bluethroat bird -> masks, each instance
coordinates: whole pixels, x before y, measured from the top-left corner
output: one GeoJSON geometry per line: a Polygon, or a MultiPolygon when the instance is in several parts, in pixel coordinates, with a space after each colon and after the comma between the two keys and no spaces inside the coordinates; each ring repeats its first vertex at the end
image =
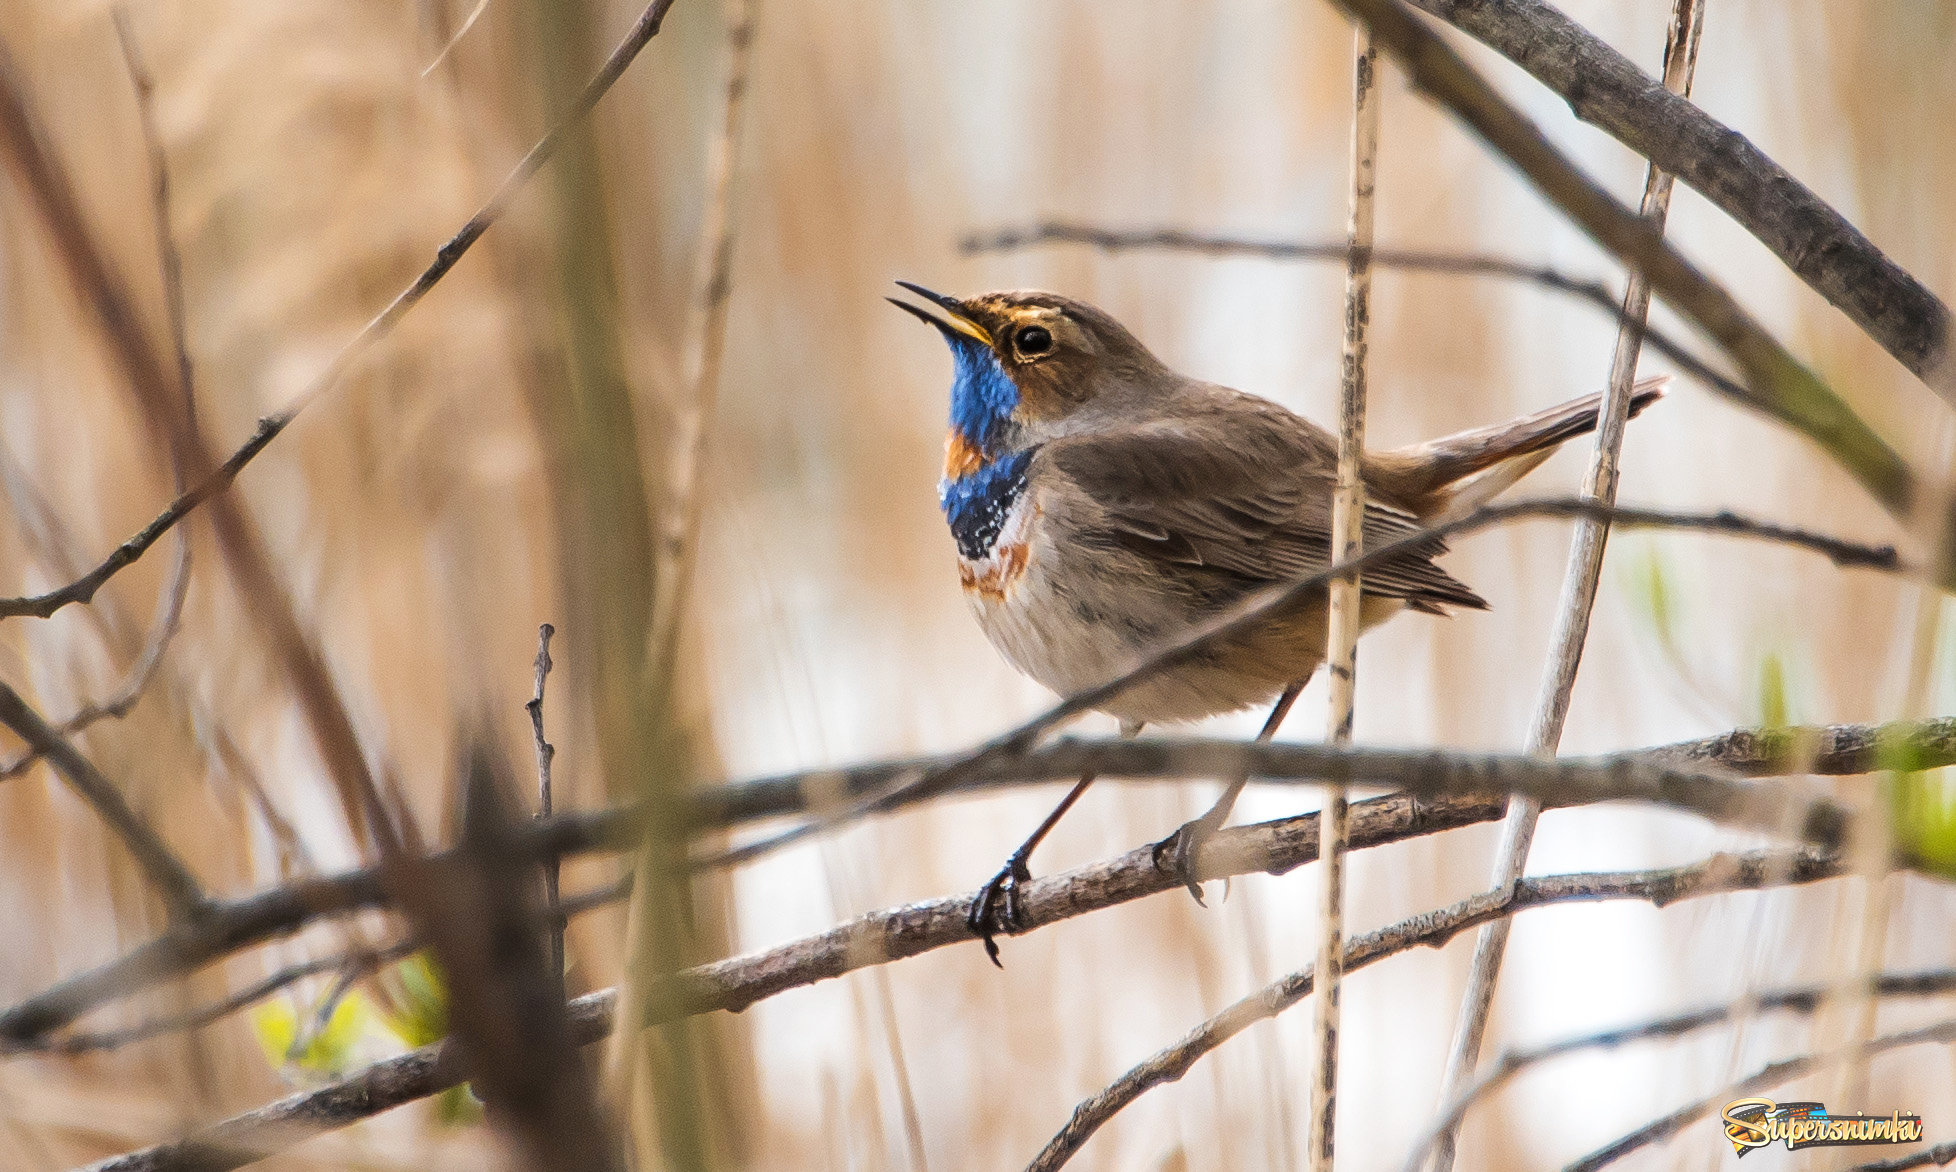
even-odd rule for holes
{"type": "MultiPolygon", "coordinates": [[[[1165,365],[1113,317],[1083,302],[1047,292],[1000,292],[960,300],[898,281],[938,311],[890,299],[937,329],[952,349],[955,370],[940,502],[956,544],[962,589],[987,637],[1014,667],[1062,695],[1107,683],[1254,592],[1328,567],[1336,437],[1275,402],[1183,375],[1165,365]]],[[[1436,517],[1476,507],[1512,485],[1564,442],[1594,429],[1600,396],[1592,395],[1494,426],[1364,456],[1364,544],[1371,548],[1418,531],[1436,517]]],[[[1132,736],[1146,723],[1192,721],[1276,700],[1268,733],[1325,657],[1328,600],[1321,588],[1197,660],[1138,682],[1101,706],[1132,736]]],[[[1361,628],[1406,610],[1435,614],[1488,607],[1482,597],[1434,563],[1446,547],[1435,539],[1362,575],[1361,628]]],[[[1033,850],[1094,780],[1088,773],[973,900],[967,921],[997,963],[994,933],[1018,927],[1017,893],[1033,850]]],[[[1239,780],[1208,811],[1156,846],[1156,864],[1202,896],[1193,871],[1198,847],[1226,818],[1241,787],[1239,780]]],[[[1661,377],[1637,384],[1633,414],[1663,394],[1661,377]]]]}

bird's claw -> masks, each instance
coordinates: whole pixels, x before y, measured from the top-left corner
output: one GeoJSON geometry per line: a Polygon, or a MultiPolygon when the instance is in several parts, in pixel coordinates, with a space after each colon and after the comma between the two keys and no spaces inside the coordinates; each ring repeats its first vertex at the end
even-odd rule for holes
{"type": "Polygon", "coordinates": [[[1167,838],[1155,844],[1153,848],[1153,861],[1156,869],[1180,880],[1199,906],[1207,907],[1196,871],[1196,864],[1199,851],[1216,830],[1216,823],[1205,817],[1187,821],[1167,838]]]}
{"type": "Polygon", "coordinates": [[[1022,927],[1018,895],[1020,884],[1031,881],[1027,858],[1015,853],[1000,871],[989,880],[974,898],[967,912],[966,921],[968,929],[981,939],[988,956],[995,966],[1002,968],[999,949],[994,938],[997,933],[1014,934],[1022,927]]]}

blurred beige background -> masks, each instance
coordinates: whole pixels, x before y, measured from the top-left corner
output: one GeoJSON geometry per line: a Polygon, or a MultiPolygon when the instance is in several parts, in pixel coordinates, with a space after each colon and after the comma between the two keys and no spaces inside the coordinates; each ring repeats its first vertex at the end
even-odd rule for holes
{"type": "MultiPolygon", "coordinates": [[[[1033,285],[1098,302],[1177,368],[1333,417],[1342,277],[1338,267],[1051,248],[967,259],[961,235],[1048,218],[1325,240],[1343,235],[1351,32],[1328,5],[1294,0],[838,4],[761,0],[747,132],[737,154],[733,286],[724,373],[706,448],[702,554],[682,676],[702,781],[970,744],[1048,702],[995,656],[965,612],[935,496],[949,368],[941,342],[881,301],[897,277],[958,293],[1033,285]]],[[[572,623],[542,422],[574,372],[579,297],[597,299],[654,469],[684,387],[706,159],[726,62],[718,8],[686,0],[600,111],[588,197],[607,217],[572,247],[553,169],[389,340],[250,468],[239,484],[368,739],[433,835],[446,831],[454,715],[487,704],[520,763],[536,623],[572,623]]],[[[431,70],[471,1],[137,0],[131,23],[156,78],[204,422],[225,448],[290,399],[483,200],[543,125],[537,77],[555,60],[580,81],[636,9],[497,0],[431,70]]],[[[1084,1097],[1227,1002],[1314,956],[1315,875],[1244,879],[1207,911],[1170,894],[1005,942],[1002,974],[971,944],[774,998],[721,1030],[742,1159],[755,1168],[988,1168],[1022,1165],[1084,1097]]],[[[1776,670],[1795,721],[1900,716],[1911,647],[1938,600],[1795,553],[1699,537],[1615,539],[1563,748],[1575,752],[1652,744],[1759,721],[1776,670]]],[[[1941,0],[1710,0],[1695,98],[1806,181],[1946,300],[1956,289],[1956,6],[1941,0]]],[[[187,620],[143,705],[82,739],[214,888],[232,893],[355,861],[331,791],[200,526],[187,620]]],[[[58,585],[156,512],[169,485],[17,186],[0,183],[0,438],[11,518],[0,522],[0,594],[58,585]]],[[[1529,912],[1518,921],[1487,1052],[1843,971],[1864,897],[1857,880],[1792,892],[1529,912]]],[[[1602,386],[1614,325],[1544,291],[1387,272],[1376,283],[1370,440],[1383,447],[1498,419],[1602,386]]],[[[1357,736],[1365,743],[1519,748],[1540,678],[1567,531],[1535,524],[1461,541],[1447,566],[1493,601],[1492,614],[1399,620],[1362,644],[1357,736]]],[[[244,1017],[202,1034],[95,1057],[0,1062],[0,1166],[51,1169],[137,1145],[280,1094],[302,1073],[269,1062],[244,1017]]],[[[858,826],[742,870],[712,895],[727,948],[766,947],[872,908],[976,887],[1057,797],[1057,790],[951,802],[858,826]]],[[[49,772],[0,787],[0,998],[9,1001],[140,942],[161,926],[120,850],[49,772]]],[[[1525,1077],[1468,1123],[1462,1167],[1549,1168],[1813,1039],[1805,1022],[1774,1019],[1743,1031],[1565,1061],[1525,1077]]],[[[26,0],[0,8],[0,23],[103,238],[161,323],[143,144],[106,4],[26,0]]],[[[1881,541],[1897,538],[1879,509],[1812,447],[1686,383],[1631,428],[1621,496],[1638,504],[1725,508],[1881,541]]],[[[1303,1158],[1309,1012],[1257,1027],[1121,1116],[1082,1152],[1083,1168],[1296,1168],[1303,1158]]],[[[1388,68],[1378,210],[1381,245],[1486,251],[1614,276],[1600,254],[1388,68]]],[[[1340,1167],[1393,1167],[1434,1101],[1470,943],[1370,968],[1346,985],[1340,1167]]],[[[1680,187],[1669,231],[1923,467],[1946,464],[1949,411],[1731,222],[1680,187]]],[[[0,673],[54,715],[110,690],[138,646],[169,558],[161,548],[86,608],[0,625],[0,673]]],[[[1613,807],[1547,817],[1531,865],[1539,873],[1679,863],[1746,842],[1683,817],[1613,807]]],[[[1465,896],[1486,879],[1492,826],[1356,855],[1348,926],[1359,932],[1465,896]]],[[[1034,859],[1043,874],[1157,839],[1207,805],[1212,785],[1099,789],[1034,859]]],[[[414,1107],[300,1149],[272,1167],[471,1168],[487,1160],[481,1138],[414,1107]]],[[[1477,44],[1468,55],[1626,201],[1641,188],[1643,164],[1477,44]]],[[[1877,1062],[1863,1111],[1918,1110],[1936,1140],[1956,1134],[1956,1065],[1921,1050],[1877,1062]]],[[[587,715],[571,710],[591,633],[566,628],[550,712],[564,802],[604,801],[587,715]]],[[[1898,879],[1885,955],[1897,968],[1949,963],[1947,889],[1898,879]]],[[[1670,4],[1569,2],[1570,14],[1655,73],[1670,4]]],[[[338,939],[319,931],[213,968],[152,1006],[197,1004],[338,939]]],[[[622,918],[610,911],[578,922],[572,985],[615,980],[622,918]]],[[[1631,1166],[1706,1168],[1732,1159],[1709,1122],[1631,1166]]],[[[1239,820],[1296,812],[1314,796],[1251,790],[1239,820]]],[[[1522,491],[1572,490],[1587,454],[1555,458],[1522,491]]],[[[1284,735],[1321,734],[1322,684],[1308,690],[1284,735]]],[[[1931,700],[1947,711],[1952,662],[1937,641],[1931,700]]],[[[567,891],[610,874],[593,863],[571,869],[567,891]]],[[[1938,1012],[1901,1004],[1884,1025],[1938,1012]]],[[[401,1048],[376,1033],[362,1057],[401,1048]]]]}

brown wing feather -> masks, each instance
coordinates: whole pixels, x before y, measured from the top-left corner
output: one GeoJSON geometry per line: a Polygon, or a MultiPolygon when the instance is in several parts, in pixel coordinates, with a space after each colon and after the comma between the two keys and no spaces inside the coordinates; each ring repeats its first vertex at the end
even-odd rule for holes
{"type": "MultiPolygon", "coordinates": [[[[1330,506],[1335,460],[1329,439],[1305,421],[1275,405],[1244,397],[1244,403],[1216,403],[1211,409],[1117,431],[1072,437],[1048,443],[1044,457],[1100,506],[1099,531],[1082,536],[1107,541],[1174,567],[1202,567],[1253,587],[1305,576],[1329,566],[1330,506]]],[[[1404,599],[1414,609],[1438,611],[1443,605],[1483,609],[1486,602],[1432,561],[1447,548],[1435,539],[1364,573],[1361,586],[1366,594],[1404,599]]],[[[1364,529],[1365,542],[1372,548],[1418,531],[1418,520],[1391,500],[1368,500],[1364,529]]]]}

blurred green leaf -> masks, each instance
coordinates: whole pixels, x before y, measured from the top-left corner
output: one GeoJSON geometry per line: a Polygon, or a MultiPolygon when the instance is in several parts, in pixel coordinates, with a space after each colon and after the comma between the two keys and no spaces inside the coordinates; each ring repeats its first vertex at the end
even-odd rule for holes
{"type": "Polygon", "coordinates": [[[392,971],[393,983],[400,993],[393,1012],[382,1015],[381,1024],[410,1048],[418,1048],[442,1039],[448,1032],[448,992],[444,978],[430,954],[418,951],[395,966],[392,971]]]}
{"type": "Polygon", "coordinates": [[[1768,650],[1761,660],[1758,674],[1757,719],[1758,726],[1767,729],[1778,729],[1790,727],[1792,723],[1786,664],[1783,655],[1777,650],[1768,650]]]}
{"type": "Polygon", "coordinates": [[[292,1002],[283,998],[268,1002],[252,1011],[253,1028],[269,1064],[278,1069],[298,1071],[310,1076],[335,1078],[354,1064],[356,1045],[374,1016],[370,1002],[356,990],[340,998],[321,1027],[309,1035],[302,1034],[302,1024],[314,1018],[311,1011],[302,1017],[292,1002]]]}

